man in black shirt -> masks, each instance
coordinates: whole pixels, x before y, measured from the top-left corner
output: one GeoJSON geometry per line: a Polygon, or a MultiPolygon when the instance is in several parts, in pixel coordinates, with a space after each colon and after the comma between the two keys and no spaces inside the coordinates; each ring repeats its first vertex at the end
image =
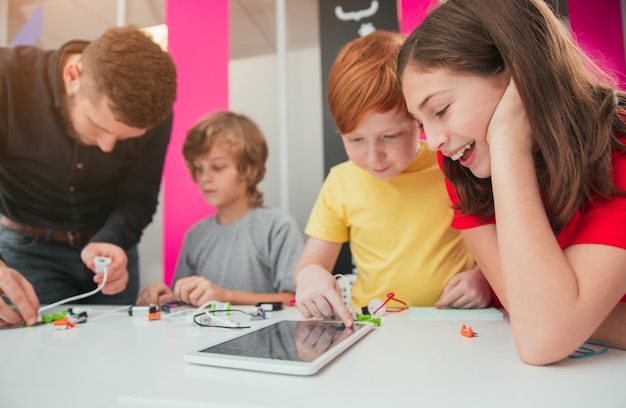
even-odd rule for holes
{"type": "Polygon", "coordinates": [[[131,304],[136,299],[139,283],[137,244],[144,228],[149,224],[156,209],[164,161],[172,124],[172,107],[176,94],[176,73],[173,59],[136,26],[110,28],[93,42],[71,41],[57,50],[47,51],[27,46],[0,49],[0,295],[0,325],[18,323],[23,319],[32,324],[40,303],[48,303],[93,290],[103,280],[103,274],[95,274],[94,257],[103,255],[113,260],[107,270],[107,281],[101,292],[87,299],[90,303],[131,304]],[[6,304],[7,299],[21,312],[20,317],[6,304]]]}

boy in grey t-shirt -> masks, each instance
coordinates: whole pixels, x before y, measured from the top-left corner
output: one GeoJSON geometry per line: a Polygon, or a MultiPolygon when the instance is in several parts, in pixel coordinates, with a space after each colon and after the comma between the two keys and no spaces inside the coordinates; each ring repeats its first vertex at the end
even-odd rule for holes
{"type": "Polygon", "coordinates": [[[187,232],[178,261],[172,289],[162,283],[150,284],[139,296],[136,303],[142,305],[178,300],[184,303],[199,306],[209,301],[229,302],[233,304],[246,305],[262,302],[281,302],[287,305],[294,297],[295,286],[292,275],[294,267],[303,249],[303,237],[293,217],[284,211],[263,206],[263,195],[257,184],[263,179],[268,151],[265,137],[257,125],[246,116],[222,110],[204,118],[189,131],[183,147],[183,154],[192,176],[209,204],[218,209],[216,214],[197,223],[187,232]]]}

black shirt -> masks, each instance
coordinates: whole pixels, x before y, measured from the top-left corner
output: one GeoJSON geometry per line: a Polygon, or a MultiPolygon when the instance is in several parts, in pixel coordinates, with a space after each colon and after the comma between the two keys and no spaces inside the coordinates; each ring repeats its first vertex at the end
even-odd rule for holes
{"type": "Polygon", "coordinates": [[[81,51],[88,43],[74,40],[55,51],[45,51],[28,45],[11,48],[0,48],[0,212],[16,222],[51,229],[73,231],[99,230],[91,241],[112,243],[127,249],[139,241],[142,231],[151,221],[157,205],[164,160],[172,125],[172,114],[140,137],[119,141],[112,152],[104,153],[96,146],[84,146],[70,136],[62,111],[63,93],[61,86],[60,62],[64,53],[81,51]]]}

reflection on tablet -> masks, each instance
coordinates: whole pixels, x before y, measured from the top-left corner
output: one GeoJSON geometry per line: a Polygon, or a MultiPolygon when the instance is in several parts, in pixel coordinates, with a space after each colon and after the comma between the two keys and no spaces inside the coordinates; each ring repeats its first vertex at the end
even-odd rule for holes
{"type": "Polygon", "coordinates": [[[313,361],[325,352],[364,326],[356,325],[352,328],[348,328],[340,322],[302,321],[280,321],[275,324],[260,329],[217,345],[201,350],[201,352],[271,359],[294,361],[313,361]]]}

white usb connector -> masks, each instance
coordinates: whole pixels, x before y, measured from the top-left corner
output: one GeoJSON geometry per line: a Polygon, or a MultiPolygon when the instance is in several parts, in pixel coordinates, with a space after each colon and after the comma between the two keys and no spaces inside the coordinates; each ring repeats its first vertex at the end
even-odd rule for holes
{"type": "Polygon", "coordinates": [[[98,273],[103,273],[111,263],[112,262],[111,258],[102,256],[96,256],[94,259],[95,272],[98,273]]]}

